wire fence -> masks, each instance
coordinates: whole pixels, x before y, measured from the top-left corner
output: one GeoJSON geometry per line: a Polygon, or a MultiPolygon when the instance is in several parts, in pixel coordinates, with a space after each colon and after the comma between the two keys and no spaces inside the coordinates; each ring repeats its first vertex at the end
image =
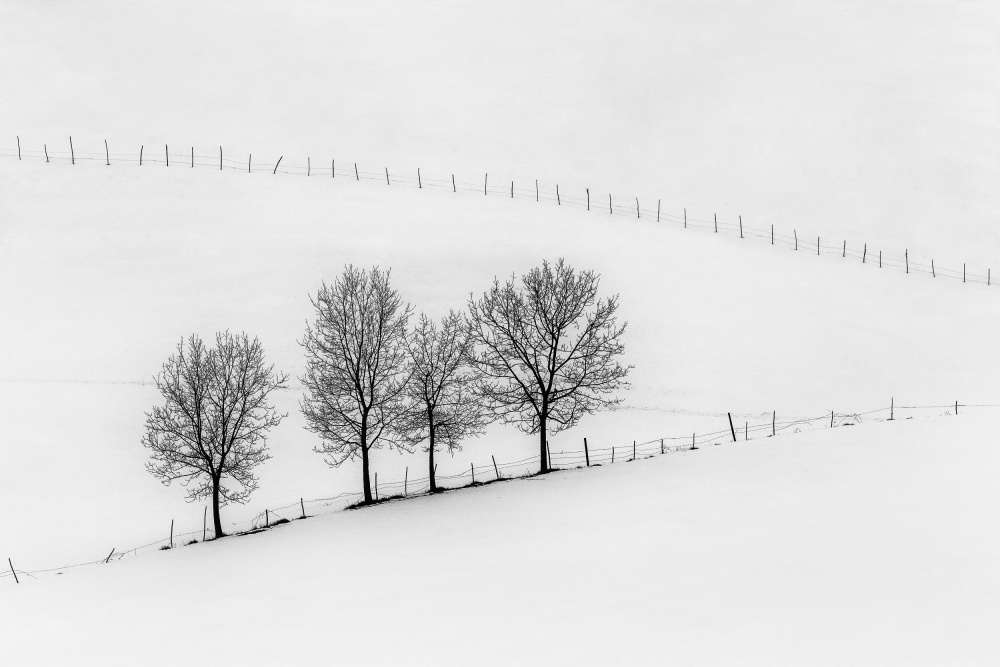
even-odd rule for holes
{"type": "MultiPolygon", "coordinates": [[[[549,469],[555,471],[612,465],[724,444],[759,443],[767,439],[798,432],[860,425],[864,423],[910,419],[920,410],[927,415],[958,415],[961,409],[999,408],[1000,404],[965,404],[957,402],[945,405],[895,405],[893,400],[889,406],[866,411],[841,413],[831,411],[812,417],[778,420],[776,411],[770,421],[734,423],[731,416],[723,428],[712,432],[669,436],[602,447],[591,447],[584,438],[579,449],[547,451],[549,469]]],[[[207,518],[208,508],[204,509],[202,528],[173,534],[173,522],[170,535],[127,549],[114,549],[97,559],[43,569],[25,570],[15,566],[12,559],[8,561],[9,570],[0,573],[0,583],[19,583],[47,575],[57,575],[82,567],[108,564],[137,556],[144,552],[175,548],[215,538],[214,531],[207,518]]],[[[301,498],[286,505],[266,508],[249,520],[224,523],[224,531],[230,536],[253,534],[296,520],[357,507],[364,497],[363,491],[350,491],[327,497],[309,499],[301,498]]],[[[471,464],[468,469],[435,475],[436,487],[446,491],[538,475],[541,461],[541,453],[526,458],[499,463],[493,458],[484,465],[471,464]]],[[[374,476],[373,497],[377,503],[427,496],[431,493],[429,476],[409,477],[408,470],[405,479],[379,483],[377,472],[374,476]]]]}
{"type": "Polygon", "coordinates": [[[906,248],[901,256],[897,251],[890,253],[859,243],[848,244],[847,240],[826,239],[794,229],[791,236],[773,226],[762,228],[744,224],[740,215],[736,221],[690,216],[685,209],[663,208],[658,198],[654,209],[649,201],[644,207],[637,197],[615,197],[584,188],[584,192],[560,190],[559,185],[542,187],[537,180],[527,185],[491,177],[485,173],[481,182],[457,180],[454,174],[447,178],[425,176],[418,168],[405,173],[384,168],[375,171],[359,168],[358,163],[324,159],[315,161],[307,157],[305,163],[286,161],[283,156],[253,159],[253,153],[235,158],[222,149],[210,155],[190,149],[178,150],[167,145],[152,147],[141,146],[137,152],[110,152],[105,141],[105,152],[75,151],[70,137],[69,149],[50,150],[44,143],[42,150],[22,146],[19,137],[17,148],[0,148],[0,157],[75,164],[81,162],[114,165],[160,166],[215,169],[251,173],[264,173],[372,182],[460,192],[468,192],[553,203],[593,212],[648,220],[759,241],[811,254],[848,258],[873,267],[991,286],[991,268],[962,266],[961,270],[942,266],[931,259],[912,258],[906,248]]]}

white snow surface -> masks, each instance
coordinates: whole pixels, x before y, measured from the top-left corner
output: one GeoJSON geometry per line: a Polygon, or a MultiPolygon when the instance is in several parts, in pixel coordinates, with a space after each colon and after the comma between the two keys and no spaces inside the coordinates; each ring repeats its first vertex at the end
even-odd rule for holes
{"type": "MultiPolygon", "coordinates": [[[[997,4],[984,2],[636,3],[295,3],[175,2],[0,4],[0,349],[0,556],[25,573],[21,586],[0,573],[0,660],[5,664],[778,664],[996,664],[1000,661],[995,408],[949,408],[952,402],[998,404],[997,287],[954,279],[965,261],[976,278],[993,269],[1000,238],[997,4]],[[603,294],[620,293],[632,387],[623,409],[591,417],[550,439],[555,453],[614,446],[627,457],[632,443],[725,428],[781,420],[917,405],[934,409],[863,417],[859,426],[804,431],[627,463],[504,482],[343,513],[314,500],[359,490],[360,468],[324,466],[298,412],[301,337],[311,294],[348,264],[389,267],[404,299],[437,318],[500,279],[558,257],[601,273],[603,294]],[[228,329],[260,336],[270,360],[294,379],[274,400],[290,416],[270,437],[271,454],[250,505],[222,510],[231,529],[304,496],[311,517],[258,534],[66,569],[135,547],[202,528],[203,505],[185,503],[181,487],[163,487],[143,470],[142,413],[159,400],[151,379],[182,337],[228,329]],[[802,239],[800,251],[735,232],[738,215],[750,226],[802,239]],[[693,222],[718,217],[722,230],[678,223],[685,208],[693,222]],[[630,213],[602,209],[609,191],[630,213]],[[896,268],[906,249],[915,268],[909,275],[896,268]],[[514,181],[516,198],[495,191],[514,181]],[[590,187],[593,211],[578,205],[590,187]],[[895,262],[880,271],[877,251],[895,262]],[[214,165],[222,145],[227,169],[214,165]]],[[[536,439],[499,424],[440,465],[444,476],[536,455],[536,439]]],[[[381,484],[424,475],[425,455],[377,451],[373,459],[381,484]]]]}
{"type": "Polygon", "coordinates": [[[262,664],[886,665],[994,665],[1000,650],[1000,576],[998,450],[993,441],[995,411],[813,431],[499,483],[295,521],[266,532],[166,551],[4,589],[0,615],[6,664],[262,664]]]}

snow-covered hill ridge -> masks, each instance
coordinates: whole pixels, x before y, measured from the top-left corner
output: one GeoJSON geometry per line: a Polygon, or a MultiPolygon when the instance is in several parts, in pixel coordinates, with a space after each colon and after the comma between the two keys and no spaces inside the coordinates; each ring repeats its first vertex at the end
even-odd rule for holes
{"type": "Polygon", "coordinates": [[[406,186],[511,198],[529,199],[619,217],[654,220],[658,223],[738,236],[796,250],[806,254],[834,256],[877,268],[936,278],[951,278],[967,284],[992,285],[992,267],[967,264],[953,258],[954,248],[945,252],[945,264],[930,257],[918,257],[911,253],[904,240],[890,248],[869,247],[865,240],[841,238],[834,229],[820,234],[806,222],[802,227],[784,220],[763,227],[759,221],[744,224],[742,215],[720,219],[716,213],[691,213],[678,202],[663,203],[661,199],[640,201],[638,195],[617,196],[573,183],[556,184],[522,181],[484,172],[479,183],[470,181],[467,176],[422,174],[419,168],[400,170],[384,167],[376,171],[355,162],[339,161],[335,158],[299,161],[271,156],[254,158],[250,151],[242,161],[227,157],[221,146],[215,156],[195,152],[194,148],[188,153],[165,147],[142,147],[136,152],[83,152],[49,149],[45,144],[43,150],[0,147],[0,157],[60,164],[80,165],[168,167],[306,177],[335,180],[406,186]]]}
{"type": "MultiPolygon", "coordinates": [[[[559,471],[626,463],[672,453],[685,452],[718,445],[760,445],[765,438],[841,427],[919,418],[959,416],[959,411],[995,414],[1000,405],[962,404],[956,401],[954,405],[916,406],[904,405],[843,414],[833,412],[816,417],[777,421],[776,412],[771,422],[735,425],[714,432],[662,438],[610,447],[588,447],[586,442],[582,451],[552,451],[549,456],[550,466],[559,471]]],[[[159,550],[187,546],[215,537],[205,515],[203,526],[177,525],[171,520],[169,536],[134,547],[116,548],[102,558],[41,569],[25,568],[22,562],[17,568],[11,562],[9,571],[0,572],[0,583],[13,584],[32,581],[40,577],[67,573],[83,566],[108,564],[159,550]]],[[[265,508],[248,520],[225,522],[225,529],[231,534],[240,535],[265,530],[292,520],[325,514],[356,505],[364,496],[359,492],[344,492],[332,497],[316,498],[300,498],[284,505],[265,508]]],[[[491,460],[457,474],[437,476],[440,488],[450,490],[536,475],[538,468],[538,455],[514,461],[491,460]]],[[[408,468],[405,479],[375,481],[375,497],[381,501],[411,499],[429,494],[428,478],[417,473],[410,477],[408,468]]]]}
{"type": "Polygon", "coordinates": [[[977,665],[994,663],[1000,649],[994,628],[1000,621],[997,524],[1000,505],[994,411],[970,411],[955,416],[865,424],[859,427],[816,430],[735,446],[706,447],[629,464],[568,471],[295,521],[260,534],[166,551],[3,589],[2,628],[45,627],[51,641],[39,642],[30,632],[5,633],[4,659],[18,665],[66,664],[99,656],[102,663],[328,664],[332,656],[345,664],[417,664],[744,665],[977,665]],[[211,601],[211,615],[202,624],[177,624],[196,600],[211,601]],[[358,610],[372,610],[387,640],[371,643],[372,620],[358,610]],[[445,619],[429,610],[462,610],[445,619]]]}

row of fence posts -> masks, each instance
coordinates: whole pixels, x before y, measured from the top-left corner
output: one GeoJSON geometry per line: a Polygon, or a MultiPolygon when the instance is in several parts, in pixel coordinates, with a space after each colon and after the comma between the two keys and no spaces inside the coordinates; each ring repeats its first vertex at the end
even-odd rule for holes
{"type": "MultiPolygon", "coordinates": [[[[585,436],[583,440],[586,467],[591,467],[588,440],[585,436]]],[[[169,549],[174,548],[174,519],[171,519],[170,530],[168,541],[169,549]]],[[[203,543],[207,540],[207,506],[205,506],[203,516],[203,543]]],[[[727,413],[733,442],[738,442],[731,413],[727,413]]],[[[503,479],[493,454],[490,454],[497,480],[503,479]]],[[[548,440],[546,440],[546,456],[549,470],[556,470],[552,466],[548,440]]],[[[377,470],[374,474],[374,482],[375,500],[379,501],[378,488],[378,475],[377,470]]],[[[408,497],[408,465],[405,470],[404,483],[404,497],[408,497]]],[[[772,436],[776,436],[776,411],[772,411],[772,436]]],[[[307,518],[304,506],[304,498],[300,497],[301,520],[307,518]]],[[[889,422],[894,420],[894,397],[891,397],[889,422]]],[[[10,557],[8,563],[16,583],[20,583],[13,565],[10,557]]],[[[470,463],[470,473],[473,485],[475,485],[475,471],[474,464],[470,463]]],[[[698,449],[696,442],[696,433],[692,433],[691,451],[698,449]]],[[[633,456],[631,461],[637,460],[637,441],[633,440],[633,456]]],[[[665,438],[660,438],[660,454],[665,454],[665,438]]],[[[269,528],[269,509],[265,509],[265,528],[269,528]]],[[[830,428],[834,428],[834,420],[835,412],[831,409],[830,418],[830,428]]],[[[103,562],[107,564],[116,551],[114,547],[103,562]]],[[[745,440],[749,441],[749,421],[745,425],[745,440]]],[[[954,406],[954,415],[958,415],[960,404],[956,399],[954,406]]],[[[616,447],[612,446],[611,464],[615,459],[616,447]]],[[[437,464],[435,464],[435,474],[437,470],[437,464]]]]}
{"type": "MultiPolygon", "coordinates": [[[[904,258],[905,272],[909,275],[908,249],[904,249],[904,258]]],[[[660,223],[661,211],[661,200],[657,199],[656,221],[660,223]]],[[[75,154],[71,135],[69,141],[71,152],[71,163],[75,165],[75,154]]],[[[742,216],[738,215],[740,239],[744,239],[742,216]]],[[[219,169],[223,170],[223,148],[219,146],[219,169]]],[[[104,140],[106,152],[106,165],[111,166],[107,140],[104,140]]],[[[422,176],[419,166],[417,170],[418,188],[422,190],[422,176]]],[[[169,167],[169,147],[165,143],[165,164],[169,167]]],[[[488,172],[484,177],[484,195],[488,195],[488,172]]],[[[284,156],[279,156],[271,174],[275,174],[284,156]]],[[[714,232],[718,234],[718,225],[717,214],[713,213],[714,232]]],[[[589,188],[586,188],[587,211],[591,210],[589,188]]],[[[797,230],[793,229],[794,243],[794,250],[798,250],[797,230]]],[[[963,263],[963,283],[967,282],[967,263],[963,263]]],[[[557,204],[561,206],[561,196],[558,183],[556,186],[557,204]]],[[[307,157],[307,176],[311,176],[311,157],[307,157]]],[[[775,245],[774,228],[772,223],[770,237],[771,245],[775,245]]],[[[139,165],[142,166],[144,146],[140,146],[139,157],[139,165]]],[[[683,227],[687,229],[687,219],[686,208],[683,209],[683,227]]],[[[636,197],[636,208],[637,218],[641,218],[641,208],[636,197]]],[[[335,160],[331,160],[331,177],[335,179],[335,160]]],[[[931,259],[932,277],[936,278],[935,260],[931,259]]],[[[194,147],[192,147],[190,167],[195,167],[194,147]]],[[[609,214],[613,214],[612,194],[609,194],[609,214]]],[[[866,263],[867,243],[864,243],[862,263],[866,263]]],[[[356,180],[360,180],[357,163],[353,163],[356,180]]],[[[991,269],[987,268],[987,285],[991,286],[991,269]]],[[[536,201],[540,201],[537,178],[535,182],[536,201]]],[[[820,255],[821,238],[817,235],[817,256],[820,255]]],[[[18,158],[21,159],[20,137],[17,135],[18,158]]],[[[391,185],[389,172],[386,166],[385,173],[387,185],[391,185]]],[[[248,156],[248,173],[251,173],[252,153],[248,156]]],[[[453,192],[457,192],[454,174],[451,174],[453,192]]],[[[843,240],[842,257],[846,258],[846,240],[843,240]]],[[[514,198],[514,181],[511,181],[510,196],[514,198]]],[[[882,251],[879,251],[879,267],[882,268],[882,251]]],[[[48,161],[47,144],[43,144],[47,163],[48,161]]]]}

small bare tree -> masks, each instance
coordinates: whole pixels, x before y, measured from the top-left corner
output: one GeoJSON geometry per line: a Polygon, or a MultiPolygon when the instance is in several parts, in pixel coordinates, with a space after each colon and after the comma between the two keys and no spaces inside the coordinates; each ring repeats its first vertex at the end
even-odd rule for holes
{"type": "Polygon", "coordinates": [[[338,467],[346,461],[361,457],[365,504],[372,502],[369,450],[386,445],[406,450],[409,444],[399,436],[401,424],[406,416],[405,396],[407,351],[407,323],[412,310],[409,304],[403,306],[399,293],[390,287],[390,272],[372,268],[371,273],[348,266],[330,287],[323,283],[315,299],[310,299],[316,311],[315,324],[307,323],[303,342],[307,366],[302,381],[307,391],[300,404],[309,430],[319,435],[323,443],[314,450],[325,455],[328,465],[338,467]]]}
{"type": "Polygon", "coordinates": [[[620,388],[628,388],[625,378],[632,367],[619,365],[617,358],[625,351],[621,339],[627,323],[617,324],[615,315],[618,305],[618,295],[601,300],[597,298],[599,275],[591,271],[576,272],[560,258],[554,266],[545,261],[522,278],[520,291],[512,279],[502,285],[497,280],[477,303],[470,294],[469,315],[475,362],[488,379],[481,386],[481,393],[487,404],[507,423],[515,423],[524,433],[539,433],[540,472],[548,472],[547,434],[559,432],[576,424],[582,416],[622,402],[607,395],[620,388]]]}
{"type": "Polygon", "coordinates": [[[433,320],[422,313],[409,342],[410,366],[407,396],[410,402],[411,411],[404,427],[407,439],[414,446],[427,442],[430,491],[437,492],[434,455],[442,445],[450,453],[461,449],[461,440],[481,433],[489,422],[488,411],[478,398],[475,387],[481,375],[475,367],[470,365],[469,356],[471,349],[467,324],[461,314],[452,311],[442,320],[440,330],[433,320]]]}
{"type": "Polygon", "coordinates": [[[186,347],[183,339],[154,380],[165,402],[146,414],[146,430],[142,444],[152,451],[147,470],[167,485],[178,479],[186,487],[189,501],[211,496],[215,537],[224,537],[220,515],[220,504],[244,503],[259,484],[253,469],[268,459],[266,436],[269,429],[278,425],[285,415],[279,414],[268,404],[268,397],[274,390],[286,387],[287,375],[275,372],[273,365],[266,365],[262,346],[256,338],[251,341],[246,334],[233,335],[227,331],[216,334],[216,347],[208,349],[198,335],[190,335],[186,347]],[[226,478],[236,483],[236,487],[226,486],[226,478]]]}

